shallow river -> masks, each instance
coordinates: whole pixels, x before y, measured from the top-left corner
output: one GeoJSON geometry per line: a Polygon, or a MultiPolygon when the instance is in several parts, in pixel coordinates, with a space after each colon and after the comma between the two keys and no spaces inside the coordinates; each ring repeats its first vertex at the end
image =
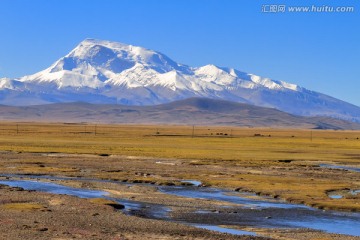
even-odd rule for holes
{"type": "MultiPolygon", "coordinates": [[[[126,214],[149,218],[159,219],[179,222],[193,226],[221,232],[225,232],[233,234],[240,234],[255,235],[255,233],[227,228],[219,227],[219,225],[227,225],[272,228],[307,228],[334,233],[346,234],[356,236],[360,236],[360,213],[348,213],[332,211],[325,211],[319,210],[298,204],[292,204],[264,197],[256,197],[250,194],[244,193],[242,194],[231,191],[215,188],[203,188],[195,186],[158,186],[159,190],[164,193],[191,198],[197,198],[213,200],[217,200],[234,204],[240,204],[237,206],[223,206],[221,211],[212,211],[208,209],[197,209],[197,211],[185,214],[171,215],[171,208],[165,205],[146,203],[111,197],[107,192],[103,191],[85,189],[68,187],[58,184],[32,180],[18,180],[9,179],[0,181],[0,184],[32,190],[47,192],[55,194],[64,194],[71,195],[83,198],[105,198],[113,200],[125,205],[125,209],[123,210],[126,214]]],[[[56,180],[63,179],[84,181],[86,179],[80,178],[63,178],[47,176],[33,176],[11,175],[11,177],[43,178],[49,180],[56,180]]],[[[87,179],[92,181],[103,181],[101,180],[87,179]]],[[[117,182],[117,184],[126,184],[117,182]]]]}

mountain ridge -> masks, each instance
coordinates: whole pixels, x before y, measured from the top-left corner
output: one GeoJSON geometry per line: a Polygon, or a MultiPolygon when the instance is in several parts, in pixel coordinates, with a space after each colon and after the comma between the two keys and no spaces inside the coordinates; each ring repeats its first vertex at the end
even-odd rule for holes
{"type": "Polygon", "coordinates": [[[142,106],[135,106],[115,104],[94,104],[81,102],[71,103],[59,103],[42,105],[24,106],[20,107],[16,106],[8,106],[0,105],[0,121],[7,121],[65,122],[81,122],[98,123],[121,124],[154,124],[177,125],[231,126],[244,127],[298,128],[315,129],[343,129],[360,130],[360,124],[341,120],[324,117],[305,117],[292,115],[275,109],[259,107],[247,104],[204,98],[191,98],[158,105],[142,106]]]}
{"type": "Polygon", "coordinates": [[[360,107],[354,105],[317,92],[306,89],[295,84],[265,78],[230,68],[216,66],[211,64],[200,67],[192,67],[177,63],[162,53],[144,48],[116,42],[92,39],[85,39],[68,54],[52,64],[49,68],[34,74],[15,79],[0,78],[0,104],[20,106],[64,102],[82,101],[92,103],[139,105],[154,105],[194,97],[201,97],[226,100],[251,104],[259,106],[276,108],[283,111],[298,115],[309,116],[326,116],[360,122],[360,107]]]}

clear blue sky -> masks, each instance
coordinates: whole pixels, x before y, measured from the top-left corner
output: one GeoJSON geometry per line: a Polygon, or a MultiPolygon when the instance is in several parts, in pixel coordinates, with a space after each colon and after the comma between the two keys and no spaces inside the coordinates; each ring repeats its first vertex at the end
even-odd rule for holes
{"type": "MultiPolygon", "coordinates": [[[[18,77],[42,70],[67,53],[85,38],[94,38],[117,41],[141,46],[162,52],[174,60],[192,66],[200,66],[211,63],[220,66],[232,67],[250,73],[298,84],[311,90],[319,91],[360,106],[360,0],[183,0],[28,0],[0,0],[0,77],[18,77]],[[262,13],[263,5],[277,5],[279,3],[288,6],[353,6],[355,10],[351,13],[292,13],[288,11],[281,13],[262,13]]],[[[265,6],[264,10],[269,11],[269,6],[265,6]]]]}

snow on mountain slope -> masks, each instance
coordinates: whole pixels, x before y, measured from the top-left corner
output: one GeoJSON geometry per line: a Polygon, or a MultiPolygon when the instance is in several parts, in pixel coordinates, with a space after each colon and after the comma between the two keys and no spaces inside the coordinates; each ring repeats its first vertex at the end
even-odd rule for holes
{"type": "Polygon", "coordinates": [[[115,42],[91,39],[86,39],[68,54],[57,61],[48,68],[35,74],[16,79],[0,78],[0,104],[17,105],[27,105],[60,102],[80,101],[94,103],[118,103],[134,105],[148,105],[164,103],[191,97],[203,97],[227,100],[274,108],[295,114],[309,116],[322,115],[356,121],[360,121],[360,108],[332,97],[305,89],[294,84],[278,81],[239,71],[235,69],[218,67],[213,64],[195,68],[177,63],[161,53],[140,47],[115,42]]]}
{"type": "Polygon", "coordinates": [[[11,89],[13,88],[11,79],[7,78],[0,78],[0,89],[11,89]]]}

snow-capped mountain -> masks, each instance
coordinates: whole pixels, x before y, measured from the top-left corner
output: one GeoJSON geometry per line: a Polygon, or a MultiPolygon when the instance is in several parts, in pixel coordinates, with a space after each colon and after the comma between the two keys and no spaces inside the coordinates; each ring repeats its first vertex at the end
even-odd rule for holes
{"type": "Polygon", "coordinates": [[[294,114],[309,116],[322,115],[356,121],[360,121],[360,108],[356,106],[320,93],[308,90],[299,86],[281,81],[277,81],[229,68],[224,68],[211,65],[195,68],[177,63],[161,53],[140,47],[114,42],[91,39],[86,39],[68,54],[43,71],[16,79],[0,78],[0,103],[7,105],[30,105],[50,103],[80,101],[94,103],[118,103],[132,105],[148,105],[164,103],[192,97],[202,97],[227,100],[274,108],[294,114]]]}

